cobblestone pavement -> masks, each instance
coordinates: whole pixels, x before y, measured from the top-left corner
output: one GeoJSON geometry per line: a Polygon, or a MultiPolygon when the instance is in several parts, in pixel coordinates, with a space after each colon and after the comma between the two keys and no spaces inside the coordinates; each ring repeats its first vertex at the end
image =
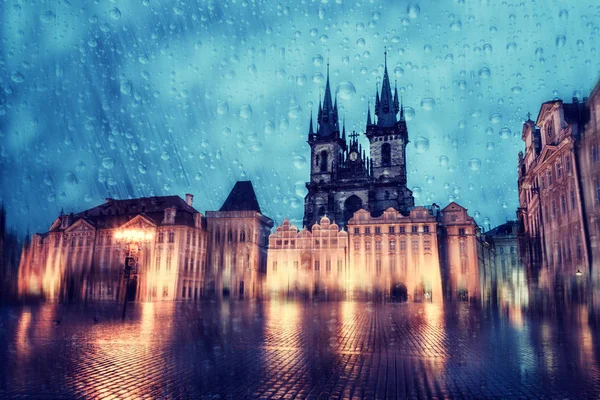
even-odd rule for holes
{"type": "Polygon", "coordinates": [[[491,312],[467,305],[401,304],[376,304],[356,302],[302,303],[272,301],[188,304],[145,303],[132,305],[124,322],[120,318],[120,305],[110,304],[65,307],[52,305],[0,309],[0,398],[284,398],[357,398],[600,398],[600,341],[597,328],[585,307],[577,307],[551,316],[525,315],[517,311],[491,312]]]}

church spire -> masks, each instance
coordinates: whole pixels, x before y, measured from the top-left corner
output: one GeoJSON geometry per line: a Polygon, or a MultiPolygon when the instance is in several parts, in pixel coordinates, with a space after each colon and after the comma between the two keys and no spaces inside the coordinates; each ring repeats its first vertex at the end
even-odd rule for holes
{"type": "Polygon", "coordinates": [[[394,112],[397,114],[399,111],[399,103],[397,85],[397,80],[395,83],[395,90],[393,103],[394,107],[394,112]]]}
{"type": "Polygon", "coordinates": [[[337,97],[334,105],[332,98],[330,82],[329,65],[329,59],[327,65],[327,77],[324,97],[322,107],[320,103],[317,134],[320,136],[330,136],[337,132],[336,135],[339,135],[339,126],[337,108],[337,97]]]}
{"type": "Polygon", "coordinates": [[[404,111],[403,104],[403,100],[401,96],[400,103],[400,121],[405,121],[404,111]]]}
{"type": "Polygon", "coordinates": [[[373,125],[372,124],[371,115],[370,106],[370,102],[368,102],[368,111],[367,122],[367,126],[373,125]]]}
{"type": "Polygon", "coordinates": [[[387,66],[387,48],[384,54],[385,58],[384,65],[384,72],[381,91],[381,96],[376,105],[375,112],[378,118],[377,121],[377,125],[384,127],[391,127],[397,122],[396,115],[397,111],[394,113],[395,105],[394,99],[392,93],[387,66]]]}
{"type": "Polygon", "coordinates": [[[309,136],[312,135],[314,135],[313,120],[313,114],[311,109],[311,114],[309,128],[309,136]]]}
{"type": "Polygon", "coordinates": [[[344,116],[343,122],[342,137],[341,137],[344,142],[346,141],[346,137],[345,122],[345,118],[344,116]]]}

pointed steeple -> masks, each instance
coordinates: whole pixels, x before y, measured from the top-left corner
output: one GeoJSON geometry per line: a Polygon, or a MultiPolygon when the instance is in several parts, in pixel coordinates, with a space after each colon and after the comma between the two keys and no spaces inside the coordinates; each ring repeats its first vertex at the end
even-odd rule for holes
{"type": "Polygon", "coordinates": [[[323,109],[329,112],[333,111],[333,107],[332,100],[330,85],[329,65],[329,61],[328,59],[327,66],[327,75],[325,93],[324,100],[323,109]]]}
{"type": "Polygon", "coordinates": [[[367,126],[373,125],[372,124],[371,115],[370,106],[370,102],[368,102],[368,111],[367,122],[367,126]]]}
{"type": "Polygon", "coordinates": [[[377,125],[384,127],[392,127],[397,121],[396,116],[397,110],[395,113],[394,110],[395,106],[392,94],[387,65],[387,49],[384,54],[385,55],[384,68],[384,73],[381,91],[381,96],[375,110],[377,117],[377,125]]]}
{"type": "Polygon", "coordinates": [[[405,121],[404,110],[403,105],[403,101],[401,96],[400,103],[400,121],[405,121]]]}
{"type": "Polygon", "coordinates": [[[394,107],[394,112],[397,114],[399,111],[399,102],[397,86],[397,80],[395,83],[395,90],[393,103],[394,107]]]}
{"type": "Polygon", "coordinates": [[[325,137],[334,135],[335,137],[339,137],[339,125],[337,107],[337,97],[334,104],[332,99],[330,79],[329,68],[329,59],[327,65],[327,77],[324,97],[322,107],[320,103],[319,113],[317,135],[325,137]]]}
{"type": "Polygon", "coordinates": [[[345,118],[344,116],[343,122],[342,137],[341,137],[344,142],[346,141],[346,137],[345,122],[345,118]]]}
{"type": "Polygon", "coordinates": [[[311,109],[311,114],[309,128],[309,135],[314,135],[313,122],[313,116],[312,111],[311,109]]]}

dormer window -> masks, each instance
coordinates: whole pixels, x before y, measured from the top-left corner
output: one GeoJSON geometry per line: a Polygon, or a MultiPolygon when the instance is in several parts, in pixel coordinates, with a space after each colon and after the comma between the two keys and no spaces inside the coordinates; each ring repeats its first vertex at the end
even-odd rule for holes
{"type": "Polygon", "coordinates": [[[553,133],[552,123],[548,123],[547,128],[546,127],[548,137],[551,137],[553,133]]]}

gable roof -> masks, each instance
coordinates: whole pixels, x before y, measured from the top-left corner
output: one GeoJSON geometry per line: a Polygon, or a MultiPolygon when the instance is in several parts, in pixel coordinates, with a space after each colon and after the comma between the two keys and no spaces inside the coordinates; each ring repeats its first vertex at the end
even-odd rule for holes
{"type": "Polygon", "coordinates": [[[237,181],[227,198],[223,204],[219,211],[256,211],[262,213],[251,181],[237,181]]]}

